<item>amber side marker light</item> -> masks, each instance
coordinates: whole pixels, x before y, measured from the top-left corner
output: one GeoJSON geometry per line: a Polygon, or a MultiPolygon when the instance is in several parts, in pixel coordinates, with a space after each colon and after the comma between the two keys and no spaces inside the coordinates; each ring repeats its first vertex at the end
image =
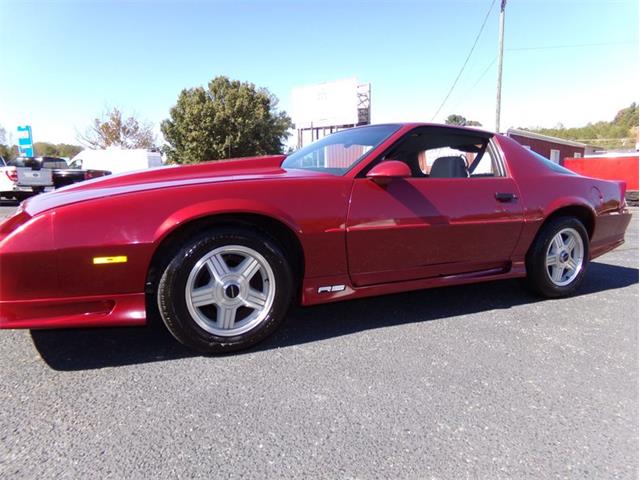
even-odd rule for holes
{"type": "Polygon", "coordinates": [[[94,257],[93,260],[93,264],[96,265],[108,264],[119,263],[126,263],[127,261],[127,256],[113,256],[109,257],[94,257]]]}

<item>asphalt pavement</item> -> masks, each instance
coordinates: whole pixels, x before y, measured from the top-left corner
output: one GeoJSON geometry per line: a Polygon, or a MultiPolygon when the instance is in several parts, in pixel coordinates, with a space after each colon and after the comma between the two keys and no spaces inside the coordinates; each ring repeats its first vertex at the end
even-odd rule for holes
{"type": "Polygon", "coordinates": [[[16,209],[18,204],[17,202],[0,198],[0,220],[11,215],[16,209]]]}
{"type": "MultiPolygon", "coordinates": [[[[179,346],[160,328],[47,331],[0,331],[0,478],[324,478],[463,479],[638,478],[638,209],[635,213],[625,245],[593,262],[577,297],[543,301],[522,290],[517,280],[400,294],[294,310],[283,329],[250,352],[220,357],[196,356],[179,346]]],[[[14,207],[0,207],[1,216],[14,207]]]]}

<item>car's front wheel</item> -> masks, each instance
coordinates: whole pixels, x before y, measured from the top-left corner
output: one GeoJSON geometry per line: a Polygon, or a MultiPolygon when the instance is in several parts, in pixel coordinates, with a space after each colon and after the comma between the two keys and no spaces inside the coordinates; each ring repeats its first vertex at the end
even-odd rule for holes
{"type": "Polygon", "coordinates": [[[189,241],[180,248],[165,270],[158,284],[157,297],[158,307],[164,323],[175,338],[187,346],[205,353],[222,353],[248,348],[272,333],[283,320],[292,300],[292,278],[291,269],[277,243],[267,235],[249,229],[221,228],[211,230],[189,241]]]}
{"type": "Polygon", "coordinates": [[[542,227],[531,248],[526,258],[527,276],[528,283],[532,290],[543,296],[553,298],[563,297],[573,294],[582,283],[589,263],[589,238],[583,223],[574,217],[559,217],[551,220],[542,227]]]}

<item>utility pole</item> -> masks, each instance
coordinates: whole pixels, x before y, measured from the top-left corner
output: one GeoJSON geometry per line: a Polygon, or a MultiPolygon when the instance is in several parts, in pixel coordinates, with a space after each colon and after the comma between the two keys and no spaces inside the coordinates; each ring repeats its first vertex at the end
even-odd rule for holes
{"type": "Polygon", "coordinates": [[[500,133],[500,124],[501,102],[502,76],[503,64],[504,29],[505,9],[507,0],[501,0],[500,16],[499,21],[499,39],[498,62],[497,87],[496,106],[496,114],[495,129],[496,133],[500,133]]]}

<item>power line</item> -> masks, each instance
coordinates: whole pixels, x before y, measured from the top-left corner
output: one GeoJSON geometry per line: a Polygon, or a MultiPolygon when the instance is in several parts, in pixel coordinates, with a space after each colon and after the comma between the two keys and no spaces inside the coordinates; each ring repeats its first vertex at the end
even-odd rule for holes
{"type": "MultiPolygon", "coordinates": [[[[572,48],[576,48],[596,46],[617,45],[628,44],[635,43],[631,41],[614,41],[612,42],[604,42],[580,44],[560,45],[539,46],[529,47],[517,47],[504,49],[507,51],[517,51],[540,50],[551,49],[572,48]]],[[[460,96],[458,101],[453,109],[455,111],[458,105],[471,94],[486,75],[491,67],[495,64],[497,57],[494,57],[474,83],[464,94],[460,96]]]]}
{"type": "Polygon", "coordinates": [[[458,101],[452,109],[454,112],[457,107],[461,102],[462,100],[466,99],[469,95],[482,80],[486,75],[497,60],[497,55],[486,67],[481,74],[470,88],[466,90],[464,94],[460,96],[458,101]]]}
{"type": "Polygon", "coordinates": [[[483,72],[478,78],[477,80],[471,88],[470,90],[472,90],[477,86],[487,73],[492,66],[493,66],[497,59],[497,57],[494,57],[492,61],[488,64],[486,68],[483,72]]]}
{"type": "Polygon", "coordinates": [[[478,33],[470,50],[459,72],[447,94],[442,102],[433,116],[431,120],[433,121],[439,113],[453,91],[463,72],[474,50],[483,31],[496,0],[492,0],[492,2],[489,8],[478,33]]]}
{"type": "Polygon", "coordinates": [[[630,44],[635,42],[629,41],[616,41],[612,42],[608,42],[590,43],[578,44],[556,45],[543,46],[525,47],[508,48],[507,51],[517,51],[540,50],[552,49],[573,48],[579,48],[597,46],[619,45],[626,44],[630,44]]]}

